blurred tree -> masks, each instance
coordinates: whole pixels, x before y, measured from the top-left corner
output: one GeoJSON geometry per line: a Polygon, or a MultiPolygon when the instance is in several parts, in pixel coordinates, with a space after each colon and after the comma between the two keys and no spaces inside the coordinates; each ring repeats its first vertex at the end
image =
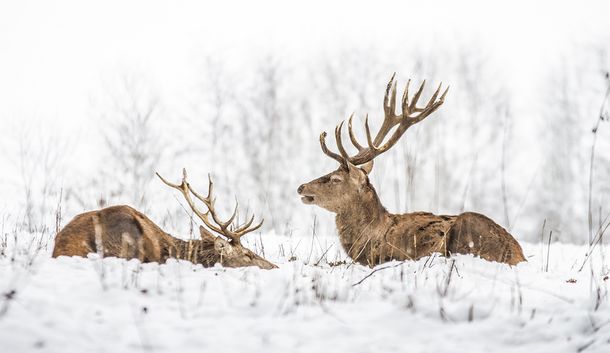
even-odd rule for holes
{"type": "Polygon", "coordinates": [[[114,203],[118,201],[126,202],[135,207],[145,211],[149,206],[149,198],[148,185],[155,176],[154,173],[166,152],[167,144],[160,132],[160,102],[156,94],[146,85],[142,79],[127,75],[124,75],[118,79],[118,84],[109,89],[107,99],[101,109],[99,117],[106,149],[98,174],[98,183],[106,189],[108,200],[103,197],[99,200],[99,206],[104,206],[110,202],[114,203]]]}
{"type": "Polygon", "coordinates": [[[22,125],[17,136],[18,152],[14,155],[19,158],[11,161],[16,165],[20,175],[19,185],[17,187],[23,194],[23,224],[26,229],[31,232],[37,229],[41,229],[50,224],[49,220],[53,218],[57,204],[60,200],[62,181],[66,168],[66,156],[70,142],[70,138],[60,137],[48,131],[43,132],[29,125],[22,125]]]}
{"type": "Polygon", "coordinates": [[[542,185],[537,189],[538,203],[537,208],[542,218],[546,220],[547,229],[552,230],[557,237],[566,240],[577,240],[578,235],[584,231],[582,222],[578,222],[576,216],[584,204],[584,181],[581,177],[585,161],[583,113],[582,101],[579,96],[583,90],[578,72],[569,69],[569,64],[564,59],[559,67],[553,71],[547,85],[552,88],[547,90],[546,107],[543,113],[544,121],[543,134],[542,138],[544,157],[540,180],[542,185]]]}

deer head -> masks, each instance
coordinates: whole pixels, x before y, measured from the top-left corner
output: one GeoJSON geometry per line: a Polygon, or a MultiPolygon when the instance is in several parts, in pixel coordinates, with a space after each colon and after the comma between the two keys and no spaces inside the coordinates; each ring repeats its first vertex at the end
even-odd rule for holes
{"type": "Polygon", "coordinates": [[[237,215],[238,207],[237,201],[233,212],[230,218],[223,222],[219,217],[215,209],[215,203],[216,199],[212,196],[213,188],[213,182],[208,174],[209,184],[207,196],[202,196],[194,190],[187,181],[187,174],[186,169],[183,169],[183,177],[180,184],[175,184],[171,183],[156,173],[159,178],[167,185],[180,191],[184,197],[194,214],[202,221],[205,226],[200,226],[200,232],[201,240],[205,242],[213,242],[215,249],[220,256],[220,261],[223,266],[230,267],[234,267],[257,266],[263,269],[270,269],[278,267],[241,245],[241,238],[245,235],[258,229],[263,225],[263,219],[257,225],[253,226],[254,218],[254,214],[244,223],[240,225],[234,224],[237,215]],[[191,196],[191,194],[201,201],[206,206],[207,210],[205,213],[200,211],[196,206],[191,196]],[[213,233],[220,235],[216,237],[213,233]]]}
{"type": "Polygon", "coordinates": [[[398,141],[408,128],[424,119],[435,111],[443,104],[448,88],[439,96],[442,84],[437,89],[424,107],[420,109],[417,105],[425,85],[425,80],[421,85],[413,97],[409,99],[409,90],[410,80],[408,81],[401,100],[402,114],[396,114],[396,83],[394,74],[388,84],[384,99],[384,120],[374,139],[369,129],[368,114],[365,120],[366,147],[359,143],[355,136],[352,125],[353,113],[348,120],[348,133],[351,142],[358,152],[354,155],[350,156],[343,145],[342,136],[344,121],[335,127],[335,139],[339,153],[331,152],[326,145],[326,132],[322,132],[320,136],[320,145],[323,153],[337,161],[340,165],[338,169],[326,175],[300,186],[297,191],[305,204],[314,204],[335,213],[339,213],[346,209],[353,207],[354,203],[361,203],[369,199],[377,199],[376,194],[367,177],[372,170],[374,158],[390,149],[398,141]],[[393,134],[386,140],[388,133],[394,129],[393,134]]]}

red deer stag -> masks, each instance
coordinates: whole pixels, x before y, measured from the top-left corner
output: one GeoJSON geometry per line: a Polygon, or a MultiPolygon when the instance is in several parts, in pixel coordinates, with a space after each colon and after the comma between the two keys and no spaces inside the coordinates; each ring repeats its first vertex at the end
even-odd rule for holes
{"type": "Polygon", "coordinates": [[[239,226],[234,224],[237,212],[237,204],[231,217],[226,221],[221,220],[215,210],[215,199],[212,195],[214,185],[209,177],[208,195],[204,197],[194,191],[187,181],[186,170],[183,170],[183,178],[181,184],[173,184],[156,174],[165,184],[180,191],[194,213],[205,225],[199,227],[201,239],[185,241],[167,234],[145,215],[128,206],[114,206],[78,215],[57,234],[52,257],[64,256],[81,256],[86,257],[88,253],[98,253],[103,256],[111,256],[129,259],[136,258],[143,262],[156,262],[163,263],[169,258],[183,259],[208,267],[218,263],[226,267],[234,267],[257,266],[263,269],[270,269],[278,267],[243,246],[240,241],[242,236],[261,227],[263,221],[252,227],[254,215],[246,222],[239,226]],[[208,210],[204,213],[197,209],[191,194],[204,203],[208,210]],[[221,235],[216,237],[213,233],[221,235]]]}
{"type": "Polygon", "coordinates": [[[335,128],[335,138],[339,153],[331,152],[326,145],[326,131],[320,135],[321,151],[341,164],[338,169],[326,175],[300,186],[298,192],[304,204],[314,204],[336,214],[336,224],[342,246],[348,255],[357,262],[369,266],[392,260],[417,259],[437,252],[447,256],[454,253],[473,254],[490,261],[504,262],[513,265],[525,260],[520,245],[506,230],[482,214],[468,212],[455,216],[436,215],[426,212],[418,212],[403,214],[391,214],[383,206],[368,177],[372,169],[374,158],[390,149],[411,126],[420,122],[433,113],[443,104],[448,88],[439,96],[441,89],[440,84],[424,108],[416,107],[424,88],[425,80],[410,100],[408,80],[402,99],[402,115],[395,114],[396,98],[396,83],[393,75],[385,92],[384,105],[385,118],[376,136],[372,138],[367,117],[365,121],[366,147],[358,142],[352,128],[353,113],[348,122],[349,138],[358,152],[352,156],[347,153],[342,141],[343,121],[335,128]],[[393,133],[385,143],[386,137],[393,128],[393,133]]]}

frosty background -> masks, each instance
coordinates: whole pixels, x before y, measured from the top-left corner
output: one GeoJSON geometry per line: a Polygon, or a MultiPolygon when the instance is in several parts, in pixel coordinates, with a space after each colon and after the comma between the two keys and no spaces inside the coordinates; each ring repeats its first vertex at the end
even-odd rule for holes
{"type": "MultiPolygon", "coordinates": [[[[381,122],[383,90],[393,71],[400,81],[428,79],[428,92],[441,81],[452,86],[445,104],[435,115],[411,129],[393,150],[377,159],[372,180],[388,210],[396,212],[420,210],[453,214],[465,210],[481,211],[511,230],[518,240],[539,241],[543,222],[555,241],[586,243],[589,236],[589,170],[593,132],[608,82],[605,76],[610,67],[610,7],[606,1],[570,2],[566,1],[506,2],[469,1],[349,2],[224,1],[220,2],[170,1],[107,1],[95,3],[79,1],[22,1],[0,3],[0,216],[31,230],[62,225],[78,213],[106,205],[126,203],[135,206],[173,234],[188,237],[189,219],[175,194],[154,177],[154,170],[177,181],[182,167],[189,169],[191,181],[204,187],[207,172],[214,176],[226,212],[237,194],[242,204],[266,219],[265,230],[282,235],[320,233],[334,235],[332,216],[321,209],[302,205],[295,192],[298,185],[335,168],[336,163],[320,153],[318,137],[355,111],[360,123],[369,112],[374,125],[381,122]]],[[[601,122],[598,131],[590,204],[594,231],[610,211],[610,124],[601,122]]]]}

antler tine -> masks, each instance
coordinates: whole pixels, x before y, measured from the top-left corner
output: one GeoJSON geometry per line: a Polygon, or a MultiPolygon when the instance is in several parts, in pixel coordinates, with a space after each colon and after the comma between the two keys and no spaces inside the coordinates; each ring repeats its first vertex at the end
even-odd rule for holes
{"type": "Polygon", "coordinates": [[[231,244],[241,245],[240,239],[243,235],[256,230],[262,226],[264,219],[255,227],[250,227],[254,219],[254,214],[252,217],[247,223],[241,226],[237,226],[233,225],[239,209],[239,202],[236,196],[235,201],[235,207],[231,216],[227,221],[222,221],[216,212],[214,205],[216,198],[212,198],[214,184],[209,173],[208,175],[209,183],[208,196],[207,198],[203,198],[190,188],[190,191],[206,204],[208,211],[205,216],[207,220],[207,214],[211,215],[214,221],[220,228],[218,232],[231,240],[231,244]]]}
{"type": "Polygon", "coordinates": [[[447,86],[447,87],[444,92],[439,99],[439,103],[442,104],[444,101],[446,95],[450,87],[451,86],[447,86]]]}
{"type": "Polygon", "coordinates": [[[394,72],[390,80],[387,85],[386,90],[386,92],[384,98],[384,110],[389,107],[389,99],[390,93],[395,77],[396,73],[394,72]]]}
{"type": "Polygon", "coordinates": [[[433,105],[437,103],[437,98],[439,93],[442,86],[442,82],[441,82],[438,87],[437,89],[427,103],[423,108],[419,108],[416,106],[410,107],[412,108],[412,112],[423,112],[432,108],[433,105]]]}
{"type": "Polygon", "coordinates": [[[236,197],[236,204],[233,212],[231,217],[227,221],[223,223],[224,228],[226,228],[230,225],[231,225],[235,218],[237,214],[238,210],[239,203],[236,197]]]}
{"type": "MultiPolygon", "coordinates": [[[[252,227],[251,226],[254,221],[256,215],[252,214],[250,218],[246,222],[241,225],[235,226],[232,230],[232,231],[236,236],[240,238],[246,234],[256,230],[260,228],[262,225],[265,219],[261,219],[261,220],[256,226],[252,227]]],[[[246,219],[247,217],[247,211],[246,213],[246,219]]]]}
{"type": "MultiPolygon", "coordinates": [[[[410,104],[409,105],[408,114],[415,112],[416,106],[418,101],[425,86],[426,81],[424,80],[420,86],[420,87],[414,96],[410,104]]],[[[403,112],[403,116],[405,113],[406,112],[403,112]]]]}
{"type": "Polygon", "coordinates": [[[239,237],[234,236],[230,230],[229,227],[233,221],[236,215],[237,211],[238,204],[237,203],[234,211],[232,215],[228,221],[222,221],[216,212],[215,207],[215,200],[216,200],[213,196],[213,190],[214,184],[211,178],[210,174],[208,174],[209,186],[208,193],[208,197],[203,197],[198,193],[189,185],[188,186],[189,191],[196,197],[200,200],[207,206],[208,210],[203,216],[203,219],[206,224],[210,223],[208,216],[211,215],[213,222],[219,226],[214,228],[214,230],[223,235],[234,242],[239,243],[239,237]]]}
{"type": "MultiPolygon", "coordinates": [[[[333,152],[329,150],[326,144],[326,132],[323,132],[320,136],[320,141],[321,147],[324,153],[337,161],[341,164],[344,165],[350,161],[350,157],[344,146],[342,136],[343,128],[345,121],[343,121],[335,127],[335,139],[339,154],[333,152]]],[[[353,129],[353,121],[354,113],[352,113],[348,120],[348,133],[350,140],[356,149],[360,152],[366,149],[356,139],[353,129]]],[[[369,147],[374,145],[373,143],[368,141],[371,140],[370,135],[370,130],[368,127],[368,115],[367,113],[365,126],[367,130],[367,141],[369,143],[369,147]]]]}
{"type": "Polygon", "coordinates": [[[323,153],[339,162],[341,165],[345,165],[346,163],[345,159],[341,156],[331,151],[327,148],[325,139],[327,135],[327,133],[326,132],[322,132],[319,139],[320,141],[321,148],[323,152],[323,153]]]}
{"type": "MultiPolygon", "coordinates": [[[[441,83],[424,108],[418,108],[417,104],[424,90],[426,81],[423,81],[411,99],[409,96],[409,89],[411,80],[408,80],[401,100],[402,110],[401,115],[396,115],[394,110],[395,106],[396,93],[395,91],[396,83],[393,75],[386,89],[386,94],[384,98],[384,120],[373,140],[371,134],[368,119],[364,121],[368,147],[359,150],[358,154],[349,158],[348,161],[356,165],[360,165],[369,162],[379,155],[390,149],[400,138],[409,127],[417,123],[435,111],[444,103],[444,99],[447,93],[447,88],[439,98],[442,86],[441,83]],[[386,140],[390,131],[395,128],[391,136],[386,140]]],[[[350,138],[354,137],[352,132],[350,138]]]]}
{"type": "Polygon", "coordinates": [[[237,233],[238,233],[248,228],[253,222],[255,217],[254,214],[253,214],[247,222],[242,225],[237,227],[234,231],[237,233]]]}
{"type": "Polygon", "coordinates": [[[191,197],[189,192],[193,193],[197,198],[205,202],[201,196],[194,192],[190,186],[187,181],[187,173],[185,168],[183,168],[183,176],[181,184],[174,184],[170,182],[164,178],[156,171],[156,175],[160,178],[162,182],[171,187],[180,191],[191,209],[197,217],[201,219],[207,227],[216,232],[221,232],[221,229],[215,226],[209,221],[207,217],[207,213],[202,213],[195,205],[191,197]]]}
{"type": "Polygon", "coordinates": [[[209,183],[208,186],[208,193],[206,197],[204,197],[194,190],[190,185],[191,184],[187,184],[188,188],[188,189],[195,197],[201,201],[208,207],[208,211],[205,213],[208,214],[210,206],[213,206],[215,202],[215,198],[212,198],[213,182],[212,182],[210,174],[208,174],[209,183]]]}
{"type": "Polygon", "coordinates": [[[340,124],[336,126],[335,131],[335,136],[337,147],[338,148],[341,155],[345,160],[349,159],[349,156],[344,147],[342,141],[342,129],[344,122],[341,122],[340,124]]]}
{"type": "Polygon", "coordinates": [[[173,188],[175,188],[181,191],[183,191],[183,188],[184,180],[183,178],[182,184],[178,185],[179,184],[174,184],[165,179],[157,172],[154,173],[160,178],[162,182],[169,186],[173,188]]]}
{"type": "Polygon", "coordinates": [[[371,136],[368,120],[368,115],[367,113],[365,120],[365,130],[367,141],[368,146],[370,150],[375,151],[377,148],[374,143],[371,136]]]}
{"type": "Polygon", "coordinates": [[[214,206],[215,202],[213,195],[214,184],[210,174],[208,174],[208,192],[206,197],[196,192],[187,181],[187,176],[186,169],[183,169],[183,178],[181,184],[174,184],[166,180],[158,173],[155,174],[167,185],[180,191],[193,211],[203,222],[209,229],[228,238],[235,245],[240,245],[240,237],[261,227],[264,221],[263,219],[256,227],[251,227],[254,219],[254,214],[248,222],[241,226],[237,226],[232,230],[234,222],[238,213],[239,205],[237,198],[234,210],[230,218],[226,221],[222,221],[217,214],[214,206]],[[192,194],[208,207],[208,211],[203,213],[197,209],[190,195],[192,194]],[[213,217],[211,222],[209,216],[213,217]]]}
{"type": "Polygon", "coordinates": [[[365,119],[365,128],[367,147],[360,145],[355,136],[352,125],[354,113],[349,117],[348,126],[349,139],[359,152],[350,158],[343,145],[341,136],[344,121],[335,127],[335,136],[340,155],[329,150],[326,145],[325,139],[327,135],[324,131],[320,136],[320,142],[323,152],[343,165],[350,163],[357,165],[361,165],[370,161],[393,146],[410,126],[419,122],[435,111],[443,104],[448,88],[438,97],[442,87],[442,82],[424,107],[419,109],[417,105],[425,86],[425,79],[421,84],[413,97],[409,101],[409,88],[411,80],[407,82],[401,101],[402,111],[400,115],[396,115],[396,82],[394,73],[387,85],[384,100],[384,120],[373,140],[367,115],[365,119]],[[396,128],[388,140],[384,143],[389,132],[396,127],[396,128]]]}
{"type": "MultiPolygon", "coordinates": [[[[388,85],[386,90],[386,94],[384,98],[384,119],[380,128],[375,137],[373,141],[375,146],[377,146],[381,144],[388,133],[394,126],[400,124],[401,122],[402,115],[396,115],[395,107],[396,105],[396,89],[397,83],[394,79],[395,75],[393,75],[388,85]]],[[[403,99],[402,103],[403,111],[404,113],[405,101],[404,102],[405,96],[403,93],[403,99]]]]}
{"type": "Polygon", "coordinates": [[[384,108],[385,114],[393,116],[395,115],[396,97],[396,84],[395,77],[396,73],[394,73],[391,78],[388,84],[386,89],[386,93],[384,97],[384,108]]]}
{"type": "Polygon", "coordinates": [[[409,87],[411,80],[410,78],[407,82],[403,95],[402,102],[402,110],[403,114],[408,111],[409,103],[409,99],[408,95],[409,87]]]}
{"type": "MultiPolygon", "coordinates": [[[[237,236],[241,238],[243,236],[248,233],[258,230],[263,224],[264,223],[264,219],[260,219],[262,220],[255,226],[250,228],[246,227],[245,229],[241,229],[241,228],[237,231],[235,232],[237,236]]],[[[254,219],[254,216],[251,218],[254,219]]],[[[252,223],[250,222],[249,222],[250,224],[252,223]]]]}
{"type": "Polygon", "coordinates": [[[207,198],[208,200],[212,200],[212,197],[214,184],[211,178],[211,174],[209,172],[208,174],[208,194],[207,198]]]}
{"type": "Polygon", "coordinates": [[[441,83],[431,99],[429,101],[425,108],[419,109],[420,114],[417,116],[412,118],[412,125],[422,120],[426,117],[431,114],[435,111],[444,103],[444,99],[448,91],[449,87],[447,87],[441,96],[438,100],[436,99],[440,91],[442,84],[441,83]]]}
{"type": "Polygon", "coordinates": [[[362,151],[364,148],[357,140],[353,131],[352,122],[354,114],[355,113],[352,113],[348,121],[348,131],[350,139],[352,143],[358,150],[358,151],[362,151]]]}
{"type": "Polygon", "coordinates": [[[442,86],[442,82],[441,82],[431,98],[430,99],[427,104],[427,106],[431,106],[434,102],[435,103],[438,96],[440,92],[440,90],[442,86]]]}
{"type": "Polygon", "coordinates": [[[256,230],[261,227],[265,219],[261,219],[261,220],[256,226],[252,227],[251,226],[255,218],[255,215],[253,214],[248,221],[244,224],[238,227],[233,231],[241,237],[242,236],[248,233],[256,230]]]}

